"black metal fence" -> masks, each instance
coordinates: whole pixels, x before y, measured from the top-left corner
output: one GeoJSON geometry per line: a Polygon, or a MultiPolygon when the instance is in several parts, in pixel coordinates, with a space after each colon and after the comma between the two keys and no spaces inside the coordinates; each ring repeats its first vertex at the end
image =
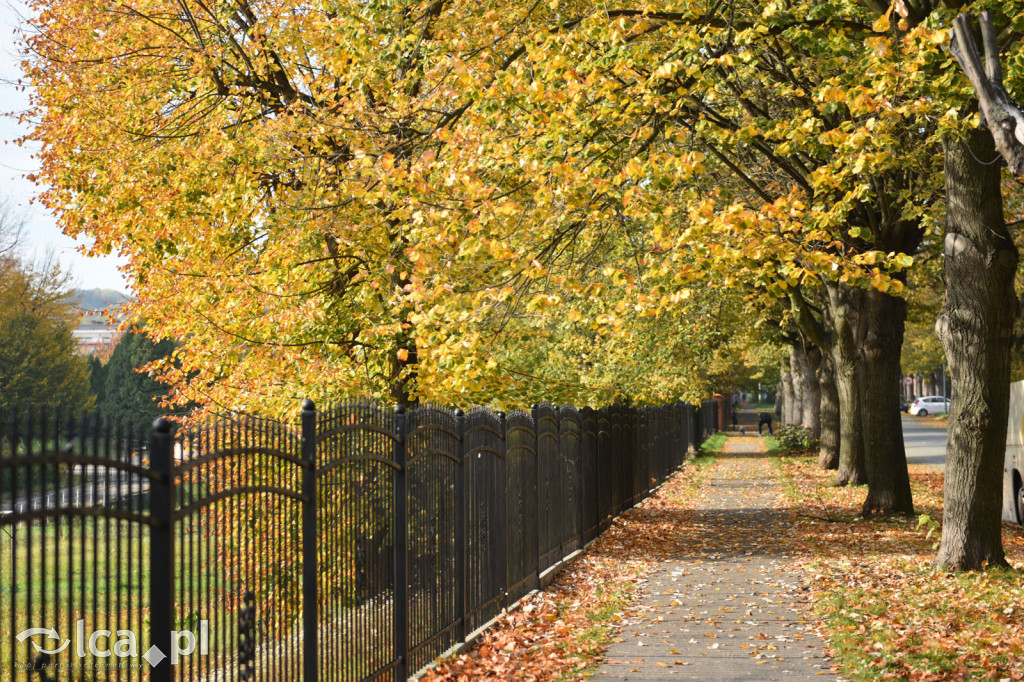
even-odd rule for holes
{"type": "Polygon", "coordinates": [[[0,678],[14,680],[401,680],[425,666],[533,590],[564,560],[604,530],[615,516],[650,494],[714,428],[713,404],[591,410],[544,405],[506,415],[479,408],[466,413],[426,405],[407,412],[367,402],[345,403],[319,413],[308,400],[294,425],[239,415],[180,430],[163,421],[145,435],[97,421],[36,412],[0,422],[0,678]]]}

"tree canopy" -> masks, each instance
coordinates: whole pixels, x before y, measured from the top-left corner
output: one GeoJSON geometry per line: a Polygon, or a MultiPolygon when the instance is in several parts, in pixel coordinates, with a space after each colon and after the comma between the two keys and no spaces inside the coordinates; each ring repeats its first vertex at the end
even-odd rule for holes
{"type": "Polygon", "coordinates": [[[850,0],[788,3],[652,3],[609,11],[586,3],[532,4],[433,2],[311,4],[296,0],[227,4],[132,2],[128,12],[65,0],[35,4],[39,34],[29,37],[47,201],[69,233],[94,236],[96,250],[124,250],[140,297],[134,311],[162,335],[182,339],[181,366],[163,368],[179,399],[240,406],[340,394],[527,402],[538,394],[594,401],[618,394],[649,400],[708,389],[702,369],[724,339],[723,309],[756,317],[759,298],[817,298],[817,286],[845,284],[901,295],[917,250],[933,247],[944,207],[939,139],[974,124],[963,112],[972,95],[944,47],[953,12],[935,3],[879,7],[850,0]]]}

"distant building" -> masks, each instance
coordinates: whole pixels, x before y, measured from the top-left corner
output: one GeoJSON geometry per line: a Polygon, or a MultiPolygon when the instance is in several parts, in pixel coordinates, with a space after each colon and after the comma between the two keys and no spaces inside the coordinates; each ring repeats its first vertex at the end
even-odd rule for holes
{"type": "Polygon", "coordinates": [[[83,354],[107,355],[113,349],[122,334],[115,328],[103,322],[82,322],[72,333],[79,352],[83,354]]]}

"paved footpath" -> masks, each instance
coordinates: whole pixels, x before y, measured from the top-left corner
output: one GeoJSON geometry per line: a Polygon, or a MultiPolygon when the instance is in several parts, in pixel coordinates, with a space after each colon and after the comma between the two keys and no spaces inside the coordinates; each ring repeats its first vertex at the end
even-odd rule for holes
{"type": "Polygon", "coordinates": [[[807,597],[784,541],[772,530],[785,522],[782,516],[772,511],[780,491],[763,451],[763,441],[755,436],[732,436],[701,487],[693,509],[680,511],[681,522],[691,527],[678,540],[676,553],[648,577],[638,616],[629,620],[594,677],[598,680],[814,680],[833,679],[820,637],[814,632],[807,597]]]}

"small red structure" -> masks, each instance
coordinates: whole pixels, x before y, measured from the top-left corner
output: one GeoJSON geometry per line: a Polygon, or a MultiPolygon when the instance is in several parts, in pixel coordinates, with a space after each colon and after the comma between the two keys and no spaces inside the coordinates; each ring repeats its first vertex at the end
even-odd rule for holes
{"type": "Polygon", "coordinates": [[[729,397],[715,392],[712,396],[717,405],[718,419],[716,428],[720,431],[724,431],[730,423],[732,407],[729,397]]]}

